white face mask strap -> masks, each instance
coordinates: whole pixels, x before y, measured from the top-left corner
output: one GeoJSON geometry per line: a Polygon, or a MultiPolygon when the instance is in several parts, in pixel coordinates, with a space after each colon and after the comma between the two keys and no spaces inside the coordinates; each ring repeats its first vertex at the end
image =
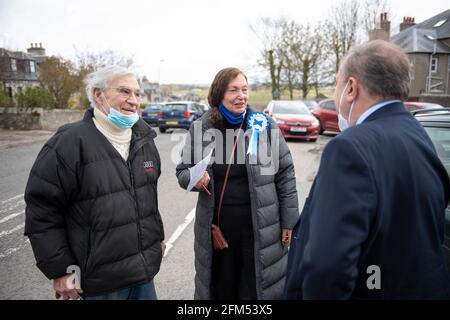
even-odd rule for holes
{"type": "Polygon", "coordinates": [[[337,109],[338,113],[340,113],[340,109],[342,102],[342,101],[345,91],[347,88],[349,84],[349,80],[348,80],[341,94],[339,102],[338,111],[337,109]]]}
{"type": "MultiPolygon", "coordinates": [[[[107,99],[106,96],[105,96],[103,91],[101,91],[101,95],[103,95],[103,97],[106,103],[110,109],[112,108],[107,99]]],[[[103,110],[106,114],[106,115],[110,112],[106,112],[106,110],[104,106],[102,104],[101,106],[103,110]]]]}

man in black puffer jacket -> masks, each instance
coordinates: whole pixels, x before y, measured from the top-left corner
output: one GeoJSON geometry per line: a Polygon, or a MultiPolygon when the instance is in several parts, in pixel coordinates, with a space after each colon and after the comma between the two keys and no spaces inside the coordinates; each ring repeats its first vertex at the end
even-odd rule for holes
{"type": "Polygon", "coordinates": [[[53,279],[56,296],[61,296],[65,299],[77,299],[80,295],[85,299],[157,299],[153,279],[159,270],[164,250],[164,233],[157,200],[157,182],[160,175],[160,158],[154,142],[156,134],[137,114],[140,101],[140,89],[135,75],[128,70],[117,66],[111,66],[90,74],[87,79],[87,93],[93,107],[87,110],[82,121],[63,126],[42,148],[31,171],[25,192],[26,210],[25,234],[29,237],[38,266],[47,278],[53,279]],[[74,275],[67,275],[72,270],[79,270],[80,286],[71,286],[74,275]]]}

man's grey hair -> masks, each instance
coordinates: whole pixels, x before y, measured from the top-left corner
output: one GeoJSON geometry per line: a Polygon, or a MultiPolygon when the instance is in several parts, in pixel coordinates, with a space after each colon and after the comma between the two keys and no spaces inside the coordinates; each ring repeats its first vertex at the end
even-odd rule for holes
{"type": "Polygon", "coordinates": [[[129,75],[136,77],[138,79],[135,73],[128,69],[120,66],[115,65],[111,65],[100,69],[91,73],[87,75],[85,79],[86,85],[86,91],[87,97],[90,103],[93,108],[95,105],[94,89],[98,88],[103,92],[107,87],[109,82],[114,79],[118,77],[129,75]]]}
{"type": "Polygon", "coordinates": [[[405,100],[408,98],[410,89],[410,62],[403,49],[396,45],[382,40],[375,40],[357,46],[351,49],[341,62],[340,71],[340,77],[346,82],[351,75],[358,79],[366,89],[368,93],[371,97],[376,97],[391,98],[405,100]]]}

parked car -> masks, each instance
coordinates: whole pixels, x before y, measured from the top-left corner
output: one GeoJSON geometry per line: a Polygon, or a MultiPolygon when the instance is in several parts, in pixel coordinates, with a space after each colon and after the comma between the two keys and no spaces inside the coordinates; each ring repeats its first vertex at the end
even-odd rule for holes
{"type": "MultiPolygon", "coordinates": [[[[450,175],[450,108],[442,108],[438,108],[422,110],[418,110],[413,113],[424,127],[431,139],[434,145],[440,159],[446,169],[448,174],[450,175]]],[[[445,217],[445,227],[446,229],[445,234],[444,247],[447,254],[448,264],[450,267],[450,206],[447,206],[445,217]]]]}
{"type": "Polygon", "coordinates": [[[338,115],[334,101],[334,100],[330,99],[326,99],[319,102],[319,103],[316,107],[311,113],[319,120],[320,130],[320,135],[325,131],[341,132],[338,125],[338,115]]]}
{"type": "Polygon", "coordinates": [[[158,125],[158,123],[159,115],[162,110],[164,106],[161,104],[152,103],[148,105],[147,105],[142,112],[142,117],[145,122],[151,125],[158,125]]]}
{"type": "Polygon", "coordinates": [[[206,103],[199,103],[199,104],[203,110],[203,113],[207,112],[210,108],[208,104],[206,103]]]}
{"type": "Polygon", "coordinates": [[[301,101],[283,101],[277,100],[269,103],[265,111],[278,125],[284,137],[287,138],[306,139],[312,141],[316,141],[319,136],[319,131],[320,129],[318,120],[313,116],[305,104],[301,101]]]}
{"type": "Polygon", "coordinates": [[[201,117],[204,112],[202,106],[195,102],[187,101],[171,102],[165,103],[164,110],[160,112],[158,122],[159,129],[161,133],[165,133],[167,129],[180,128],[185,129],[189,129],[192,122],[201,117]]]}
{"type": "Polygon", "coordinates": [[[314,100],[301,100],[308,108],[308,109],[312,111],[312,110],[316,109],[315,108],[318,104],[318,102],[314,100]]]}
{"type": "Polygon", "coordinates": [[[405,107],[408,111],[412,111],[426,109],[430,109],[434,108],[434,109],[438,108],[442,108],[444,107],[438,104],[426,102],[413,102],[405,101],[404,103],[405,107]]]}

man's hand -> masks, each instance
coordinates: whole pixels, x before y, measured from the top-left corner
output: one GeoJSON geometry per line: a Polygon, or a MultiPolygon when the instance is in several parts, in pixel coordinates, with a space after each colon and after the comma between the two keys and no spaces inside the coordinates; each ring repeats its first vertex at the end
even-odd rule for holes
{"type": "Polygon", "coordinates": [[[203,190],[203,186],[207,187],[210,181],[210,177],[208,173],[208,172],[205,171],[202,178],[198,181],[195,187],[199,190],[203,190]]]}
{"type": "Polygon", "coordinates": [[[165,252],[166,246],[167,245],[163,242],[161,242],[161,248],[163,257],[165,252]]]}
{"type": "Polygon", "coordinates": [[[291,229],[282,229],[282,233],[281,238],[282,243],[285,247],[289,247],[291,241],[292,231],[291,229]]]}
{"type": "Polygon", "coordinates": [[[83,292],[82,288],[76,289],[76,274],[71,274],[53,280],[53,284],[55,292],[55,298],[58,299],[62,297],[65,300],[76,300],[80,298],[80,296],[83,292]]]}

